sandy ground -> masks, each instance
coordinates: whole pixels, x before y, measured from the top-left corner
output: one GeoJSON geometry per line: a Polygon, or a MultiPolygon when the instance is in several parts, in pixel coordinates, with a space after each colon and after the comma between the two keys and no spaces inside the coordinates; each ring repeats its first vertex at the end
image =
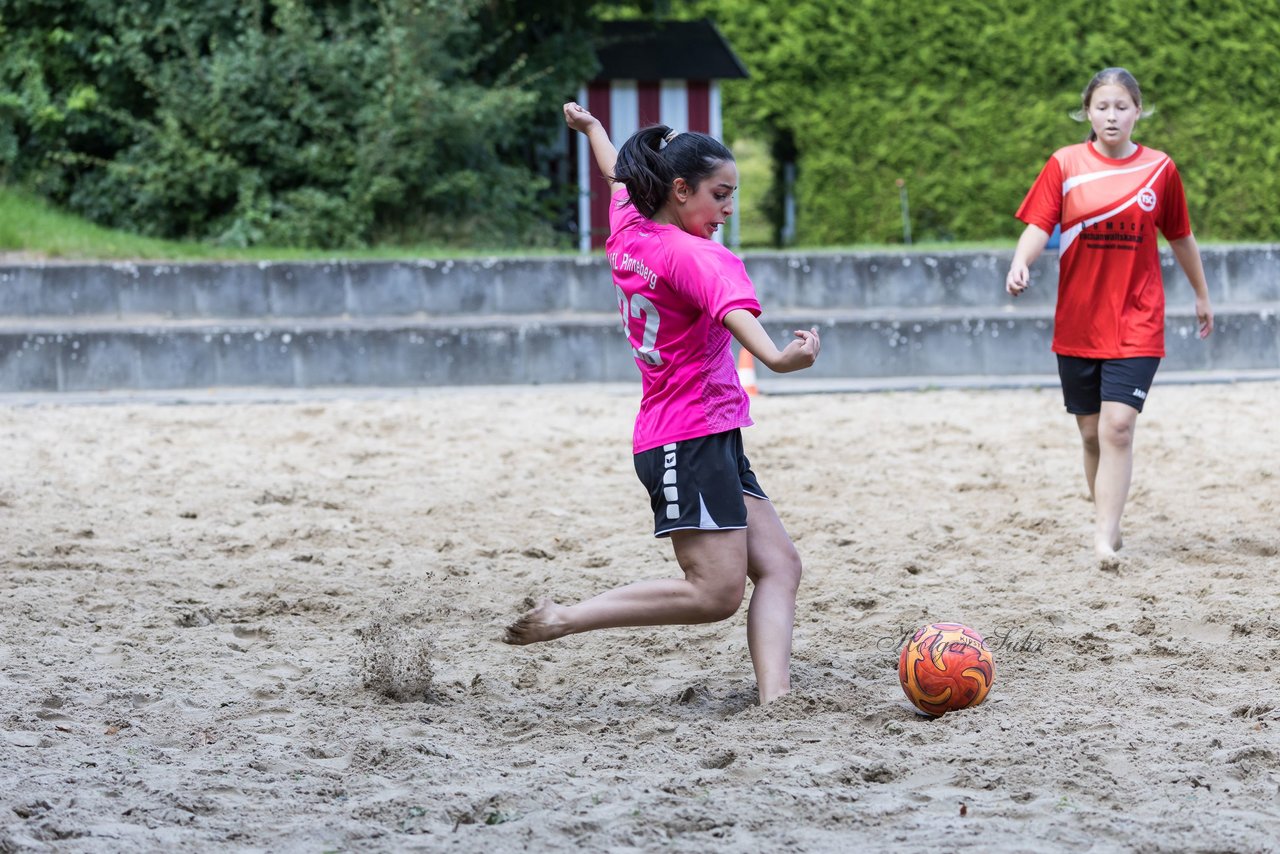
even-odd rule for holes
{"type": "Polygon", "coordinates": [[[1104,572],[1091,557],[1090,522],[1074,427],[1054,391],[977,391],[760,397],[747,451],[805,558],[791,697],[756,707],[742,613],[719,625],[607,631],[519,650],[499,643],[502,628],[533,594],[577,599],[632,579],[676,574],[668,543],[651,539],[651,516],[628,454],[636,389],[612,387],[445,390],[389,399],[210,405],[8,406],[0,416],[0,851],[242,850],[729,851],[1280,851],[1280,443],[1280,384],[1157,386],[1141,420],[1123,566],[1104,572]],[[996,683],[985,705],[931,721],[912,712],[896,684],[896,648],[905,632],[932,620],[962,621],[985,633],[996,655],[996,683]]]}

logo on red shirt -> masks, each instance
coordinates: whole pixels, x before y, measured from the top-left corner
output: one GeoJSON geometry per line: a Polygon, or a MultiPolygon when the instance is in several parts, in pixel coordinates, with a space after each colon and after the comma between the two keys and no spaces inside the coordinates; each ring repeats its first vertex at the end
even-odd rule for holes
{"type": "Polygon", "coordinates": [[[1148,187],[1140,190],[1137,196],[1137,202],[1140,208],[1146,212],[1150,212],[1154,210],[1157,204],[1157,196],[1154,190],[1148,187]]]}

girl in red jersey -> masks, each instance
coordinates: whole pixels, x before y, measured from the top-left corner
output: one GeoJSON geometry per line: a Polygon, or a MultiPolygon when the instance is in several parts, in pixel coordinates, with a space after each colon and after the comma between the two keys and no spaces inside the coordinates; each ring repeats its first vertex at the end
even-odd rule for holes
{"type": "Polygon", "coordinates": [[[1201,339],[1213,332],[1213,315],[1199,251],[1190,226],[1182,184],[1175,165],[1167,155],[1131,140],[1134,124],[1143,113],[1141,93],[1135,77],[1123,68],[1106,68],[1095,75],[1083,91],[1081,117],[1093,128],[1086,142],[1057,150],[1049,159],[1015,216],[1028,224],[1018,242],[1006,280],[1006,290],[1015,297],[1029,286],[1029,266],[1042,252],[1055,225],[1061,226],[1058,296],[1052,349],[1057,355],[1066,409],[1076,416],[1083,443],[1085,473],[1096,512],[1095,548],[1102,561],[1111,563],[1122,544],[1120,521],[1131,482],[1134,429],[1164,350],[1164,295],[1156,233],[1164,235],[1193,289],[1201,339]]]}
{"type": "Polygon", "coordinates": [[[740,383],[730,347],[733,338],[776,373],[812,367],[821,349],[818,329],[796,330],[794,340],[777,348],[757,318],[762,310],[742,260],[710,238],[731,214],[738,176],[731,152],[711,136],[656,125],[638,130],[616,151],[601,122],[575,102],[563,105],[567,125],[583,134],[610,189],[610,233],[606,247],[623,324],[641,375],[643,394],[632,437],[635,471],[649,492],[657,537],[669,537],[684,577],[647,580],[608,590],[582,602],[565,606],[547,598],[506,628],[505,642],[522,646],[601,628],[701,623],[727,619],[740,608],[748,578],[754,585],[747,616],[747,638],[762,705],[790,691],[790,662],[796,595],[802,569],[800,557],[742,450],[741,428],[751,425],[748,397],[740,383]]]}

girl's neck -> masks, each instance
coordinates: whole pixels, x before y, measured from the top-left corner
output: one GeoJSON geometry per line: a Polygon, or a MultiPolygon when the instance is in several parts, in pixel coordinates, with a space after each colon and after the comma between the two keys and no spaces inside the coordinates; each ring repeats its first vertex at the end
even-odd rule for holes
{"type": "Polygon", "coordinates": [[[1107,145],[1099,139],[1093,139],[1092,144],[1096,152],[1105,158],[1117,160],[1122,160],[1131,156],[1137,151],[1138,145],[1128,138],[1113,145],[1107,145]]]}
{"type": "Polygon", "coordinates": [[[670,225],[680,227],[680,223],[677,217],[671,209],[670,204],[664,204],[659,210],[658,209],[650,219],[657,224],[670,225]]]}

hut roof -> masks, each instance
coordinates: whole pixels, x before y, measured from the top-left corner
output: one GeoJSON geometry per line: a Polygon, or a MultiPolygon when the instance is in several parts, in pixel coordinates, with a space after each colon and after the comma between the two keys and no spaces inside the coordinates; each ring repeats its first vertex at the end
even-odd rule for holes
{"type": "Polygon", "coordinates": [[[596,44],[596,55],[602,67],[596,78],[602,80],[625,79],[645,80],[676,79],[704,80],[746,78],[749,72],[710,20],[703,19],[691,21],[608,21],[601,24],[601,32],[596,44]]]}

